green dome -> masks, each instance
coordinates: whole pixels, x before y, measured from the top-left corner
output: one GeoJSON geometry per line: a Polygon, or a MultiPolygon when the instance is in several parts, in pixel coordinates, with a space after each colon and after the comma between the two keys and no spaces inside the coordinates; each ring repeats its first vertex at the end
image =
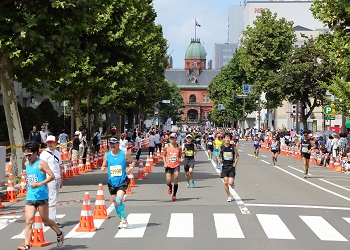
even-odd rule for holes
{"type": "Polygon", "coordinates": [[[206,56],[207,54],[204,48],[201,44],[199,39],[195,40],[192,39],[191,42],[186,51],[185,58],[186,59],[206,59],[206,56]]]}

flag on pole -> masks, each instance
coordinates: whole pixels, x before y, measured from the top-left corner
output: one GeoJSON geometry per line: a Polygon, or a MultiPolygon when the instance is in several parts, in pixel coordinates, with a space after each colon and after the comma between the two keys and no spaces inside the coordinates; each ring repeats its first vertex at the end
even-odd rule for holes
{"type": "Polygon", "coordinates": [[[195,25],[199,27],[201,27],[201,25],[196,21],[195,20],[195,25]]]}

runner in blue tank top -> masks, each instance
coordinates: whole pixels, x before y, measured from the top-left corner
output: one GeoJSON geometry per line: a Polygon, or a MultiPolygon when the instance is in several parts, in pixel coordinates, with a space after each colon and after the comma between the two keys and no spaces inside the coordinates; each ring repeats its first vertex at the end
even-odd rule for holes
{"type": "Polygon", "coordinates": [[[23,147],[25,156],[29,160],[26,164],[27,186],[27,190],[25,206],[25,214],[26,222],[24,234],[25,238],[25,246],[19,246],[18,249],[30,249],[30,242],[32,235],[32,227],[36,211],[38,210],[43,223],[45,226],[49,226],[51,228],[56,232],[57,236],[57,247],[61,247],[64,241],[64,237],[63,232],[59,229],[57,225],[54,221],[49,219],[48,214],[48,192],[47,183],[48,183],[55,179],[54,174],[45,161],[38,159],[39,148],[39,144],[35,142],[29,142],[23,147]]]}
{"type": "Polygon", "coordinates": [[[105,154],[101,168],[101,171],[104,171],[107,166],[108,176],[108,188],[114,202],[116,212],[120,219],[120,223],[118,228],[127,228],[127,222],[125,212],[125,207],[123,201],[124,196],[127,188],[131,180],[126,176],[131,172],[135,165],[135,162],[132,157],[130,153],[123,150],[120,150],[119,145],[120,139],[112,137],[108,140],[110,147],[110,151],[105,154]],[[127,160],[130,164],[130,167],[127,167],[127,160]]]}

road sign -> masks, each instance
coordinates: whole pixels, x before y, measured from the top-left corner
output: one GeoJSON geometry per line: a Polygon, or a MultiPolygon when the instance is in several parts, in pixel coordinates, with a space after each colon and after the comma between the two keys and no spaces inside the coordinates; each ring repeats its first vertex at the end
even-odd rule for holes
{"type": "Polygon", "coordinates": [[[138,116],[139,120],[143,120],[144,118],[143,114],[139,114],[138,116]]]}
{"type": "Polygon", "coordinates": [[[325,120],[335,120],[335,116],[325,116],[325,120]]]}
{"type": "Polygon", "coordinates": [[[252,85],[244,84],[243,87],[243,94],[250,94],[252,91],[254,85],[252,85]]]}
{"type": "Polygon", "coordinates": [[[328,106],[324,106],[323,111],[324,114],[327,115],[334,115],[335,113],[335,108],[330,105],[326,105],[328,106]]]}
{"type": "Polygon", "coordinates": [[[159,109],[157,107],[155,110],[155,114],[158,114],[159,113],[159,109]]]}
{"type": "Polygon", "coordinates": [[[218,110],[224,110],[225,108],[223,104],[218,104],[218,110]]]}
{"type": "Polygon", "coordinates": [[[170,100],[162,100],[162,103],[166,104],[170,104],[170,100]]]}

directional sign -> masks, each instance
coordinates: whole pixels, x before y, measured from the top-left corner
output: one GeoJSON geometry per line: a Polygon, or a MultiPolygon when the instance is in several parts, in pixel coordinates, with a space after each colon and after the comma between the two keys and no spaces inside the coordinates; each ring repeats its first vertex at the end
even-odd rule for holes
{"type": "Polygon", "coordinates": [[[252,85],[244,84],[243,87],[243,94],[250,94],[252,91],[254,85],[252,85]]]}
{"type": "Polygon", "coordinates": [[[335,116],[325,116],[325,120],[335,120],[335,116]]]}
{"type": "Polygon", "coordinates": [[[223,104],[218,104],[218,110],[224,110],[225,108],[223,104]]]}
{"type": "Polygon", "coordinates": [[[165,103],[170,104],[170,100],[162,100],[162,103],[167,104],[165,103]]]}

